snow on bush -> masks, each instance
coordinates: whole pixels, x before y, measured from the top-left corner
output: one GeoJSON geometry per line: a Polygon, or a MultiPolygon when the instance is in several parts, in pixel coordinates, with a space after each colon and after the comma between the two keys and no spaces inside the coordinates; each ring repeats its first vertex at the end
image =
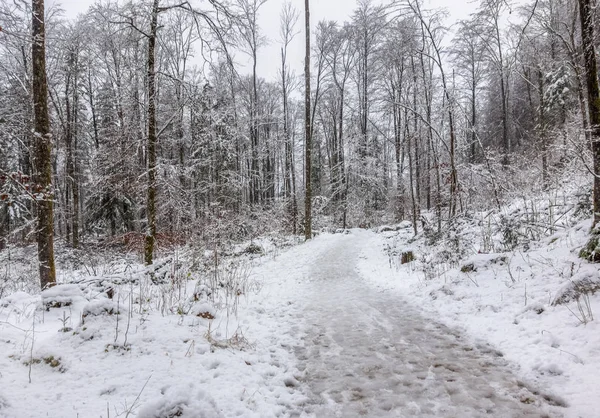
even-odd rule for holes
{"type": "Polygon", "coordinates": [[[205,302],[201,302],[193,305],[190,311],[190,314],[196,316],[201,317],[207,319],[214,319],[216,316],[216,311],[214,307],[209,303],[205,302]]]}
{"type": "Polygon", "coordinates": [[[1,299],[0,300],[0,307],[7,307],[10,305],[14,305],[26,303],[31,300],[32,296],[25,292],[21,291],[18,291],[1,299]]]}
{"type": "Polygon", "coordinates": [[[223,416],[217,407],[216,402],[204,391],[196,388],[193,383],[187,386],[168,387],[162,390],[158,399],[147,403],[141,407],[136,418],[173,418],[177,417],[184,418],[218,418],[223,416]]]}
{"type": "Polygon", "coordinates": [[[90,302],[86,305],[84,307],[82,311],[82,317],[85,318],[89,316],[111,315],[120,313],[118,311],[117,304],[113,301],[109,299],[99,299],[90,302]]]}
{"type": "Polygon", "coordinates": [[[463,273],[475,272],[481,270],[488,268],[492,264],[501,265],[505,265],[508,260],[507,256],[502,254],[493,253],[491,254],[478,254],[471,257],[466,260],[462,265],[460,269],[463,273]]]}
{"type": "Polygon", "coordinates": [[[70,284],[61,284],[42,291],[42,302],[44,307],[48,310],[51,308],[56,308],[64,306],[69,306],[79,300],[85,300],[82,292],[78,285],[70,284]]]}
{"type": "Polygon", "coordinates": [[[600,275],[597,269],[590,266],[591,267],[577,273],[557,291],[556,295],[552,304],[555,305],[562,305],[578,300],[583,295],[593,294],[597,291],[600,291],[600,275]]]}

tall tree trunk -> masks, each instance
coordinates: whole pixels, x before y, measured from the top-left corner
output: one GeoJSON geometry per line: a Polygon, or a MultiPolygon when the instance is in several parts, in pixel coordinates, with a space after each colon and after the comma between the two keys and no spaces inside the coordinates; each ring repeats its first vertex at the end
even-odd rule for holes
{"type": "Polygon", "coordinates": [[[73,123],[72,118],[71,95],[71,86],[72,74],[71,57],[69,57],[69,66],[66,77],[65,86],[65,121],[64,125],[66,154],[66,178],[64,190],[65,196],[64,208],[65,226],[65,240],[68,244],[71,240],[71,225],[72,210],[71,205],[72,175],[73,153],[72,144],[73,140],[72,133],[72,129],[73,123]]]}
{"type": "Polygon", "coordinates": [[[148,110],[147,169],[148,177],[147,200],[147,228],[145,237],[144,258],[146,265],[152,265],[155,240],[156,236],[156,145],[157,141],[156,130],[156,93],[155,54],[155,50],[159,4],[159,0],[154,0],[152,9],[150,33],[148,39],[147,77],[148,91],[148,110]]]}
{"type": "MultiPolygon", "coordinates": [[[[401,126],[401,112],[398,105],[395,103],[400,103],[400,96],[397,92],[392,82],[393,118],[395,154],[396,174],[397,183],[396,184],[396,205],[395,212],[396,218],[399,222],[404,219],[404,204],[403,181],[402,153],[401,126]]],[[[401,87],[398,87],[398,91],[401,91],[401,87]]]]}
{"type": "Polygon", "coordinates": [[[65,93],[66,121],[65,127],[66,153],[67,151],[66,169],[67,181],[66,188],[67,198],[65,207],[67,215],[66,220],[66,235],[67,241],[71,240],[72,247],[77,248],[79,243],[79,226],[78,222],[79,212],[79,192],[76,172],[77,134],[78,108],[78,62],[77,51],[75,50],[70,52],[67,79],[65,93]]]}
{"type": "Polygon", "coordinates": [[[591,147],[591,135],[589,127],[588,118],[588,110],[589,108],[586,103],[585,94],[583,83],[582,76],[579,70],[579,66],[575,64],[572,68],[574,69],[576,83],[576,87],[578,98],[582,121],[582,127],[584,132],[584,136],[586,140],[586,145],[591,147]]]}
{"type": "Polygon", "coordinates": [[[311,158],[312,138],[312,133],[311,122],[312,118],[311,111],[311,93],[310,84],[311,80],[310,73],[310,56],[311,52],[310,45],[310,21],[309,0],[305,0],[305,184],[305,239],[312,239],[312,184],[311,180],[312,164],[311,158]]]}
{"type": "Polygon", "coordinates": [[[413,157],[411,147],[411,139],[413,134],[410,131],[410,125],[407,119],[405,121],[405,132],[407,143],[407,147],[409,167],[409,175],[410,191],[412,210],[412,223],[415,236],[418,232],[418,226],[417,222],[418,214],[418,210],[415,196],[414,175],[413,176],[414,168],[413,157]]]}
{"type": "Polygon", "coordinates": [[[600,220],[600,112],[600,91],[598,79],[598,74],[597,63],[594,44],[595,40],[594,33],[593,8],[593,0],[579,0],[582,42],[586,73],[589,112],[591,131],[592,150],[594,163],[593,169],[594,173],[593,200],[594,217],[593,218],[593,228],[600,220]]]}
{"type": "Polygon", "coordinates": [[[34,182],[36,186],[36,207],[38,220],[37,227],[38,260],[39,264],[40,283],[42,289],[52,286],[56,284],[56,277],[54,257],[53,234],[53,201],[51,151],[52,147],[52,140],[48,110],[48,92],[46,74],[45,51],[45,25],[44,0],[32,0],[32,59],[33,81],[34,119],[34,141],[35,145],[34,162],[34,182]]]}
{"type": "Polygon", "coordinates": [[[503,146],[505,155],[502,160],[502,164],[506,166],[510,164],[511,141],[508,132],[508,115],[507,102],[505,81],[504,70],[505,69],[501,68],[500,73],[500,86],[501,90],[502,110],[502,122],[503,146]]]}
{"type": "Polygon", "coordinates": [[[78,57],[75,56],[74,88],[73,93],[73,112],[72,116],[73,120],[73,124],[71,132],[73,140],[72,145],[72,152],[73,150],[71,173],[69,174],[72,184],[72,244],[73,248],[78,248],[80,236],[79,235],[80,197],[78,167],[78,136],[79,132],[78,128],[79,116],[79,101],[78,78],[78,57]]]}
{"type": "Polygon", "coordinates": [[[509,135],[508,116],[508,98],[505,73],[504,62],[500,33],[500,30],[497,18],[495,18],[495,26],[494,26],[497,45],[498,47],[498,61],[502,106],[502,124],[503,146],[505,155],[502,160],[502,164],[506,166],[510,164],[510,154],[512,151],[511,139],[509,135]]]}
{"type": "Polygon", "coordinates": [[[251,203],[255,204],[260,202],[261,193],[260,192],[260,170],[259,166],[260,150],[259,131],[257,117],[258,94],[257,87],[257,62],[256,43],[253,47],[252,93],[251,107],[250,111],[251,125],[251,131],[250,135],[251,139],[251,151],[252,155],[250,179],[251,179],[251,203]]]}
{"type": "MultiPolygon", "coordinates": [[[[429,211],[431,207],[431,178],[430,174],[431,158],[431,145],[433,140],[433,136],[431,120],[432,110],[432,77],[431,72],[427,75],[424,57],[425,54],[421,53],[420,58],[421,68],[424,87],[424,95],[426,108],[427,136],[427,145],[426,168],[426,207],[429,211]]],[[[425,47],[425,38],[423,30],[422,33],[423,51],[425,47]]],[[[419,180],[419,176],[417,176],[417,183],[419,180]]],[[[428,64],[428,66],[431,71],[431,67],[428,64]]]]}
{"type": "Polygon", "coordinates": [[[347,183],[344,159],[344,141],[343,137],[344,131],[344,103],[345,89],[342,84],[340,91],[339,121],[338,134],[338,140],[337,149],[338,155],[336,159],[338,164],[338,173],[340,181],[339,187],[341,196],[340,197],[342,201],[342,209],[343,227],[345,230],[346,224],[345,218],[347,203],[347,183]]]}
{"type": "Polygon", "coordinates": [[[99,148],[99,137],[98,120],[96,108],[94,100],[94,90],[92,86],[92,77],[91,73],[92,71],[91,66],[88,69],[88,76],[87,80],[88,84],[87,89],[88,87],[88,97],[90,108],[93,128],[94,136],[94,141],[96,152],[99,148]]]}
{"type": "Polygon", "coordinates": [[[543,190],[547,190],[549,185],[549,176],[548,157],[547,155],[548,149],[547,141],[545,108],[546,106],[544,98],[544,74],[539,66],[537,71],[538,81],[539,107],[539,119],[538,123],[541,143],[542,171],[542,184],[543,190]]]}
{"type": "Polygon", "coordinates": [[[292,193],[292,174],[294,169],[293,150],[291,138],[289,130],[288,90],[287,73],[287,64],[286,60],[287,54],[287,44],[281,48],[282,67],[281,71],[282,79],[283,119],[283,133],[285,144],[285,168],[284,191],[284,196],[286,200],[287,211],[289,216],[293,234],[296,234],[296,224],[297,204],[295,194],[292,193]]]}
{"type": "Polygon", "coordinates": [[[470,159],[471,163],[475,163],[476,155],[477,133],[476,122],[477,124],[476,111],[476,91],[477,87],[476,82],[475,68],[474,63],[471,68],[471,76],[472,80],[471,89],[471,119],[470,124],[471,132],[470,159]]]}

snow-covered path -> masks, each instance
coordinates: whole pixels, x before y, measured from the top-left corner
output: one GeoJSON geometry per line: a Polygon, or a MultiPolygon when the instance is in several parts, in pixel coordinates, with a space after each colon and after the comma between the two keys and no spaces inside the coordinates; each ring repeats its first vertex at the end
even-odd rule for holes
{"type": "Polygon", "coordinates": [[[261,258],[254,267],[251,279],[262,285],[262,291],[240,298],[239,318],[230,318],[220,311],[213,321],[191,314],[162,313],[158,308],[140,314],[139,306],[126,298],[133,290],[122,289],[121,314],[102,313],[81,319],[84,307],[94,303],[107,303],[107,298],[78,296],[71,306],[39,311],[40,296],[20,292],[0,302],[0,418],[137,416],[141,418],[176,416],[191,418],[242,418],[417,417],[465,418],[485,416],[501,417],[566,417],[572,410],[552,405],[555,399],[529,384],[519,383],[517,368],[484,343],[476,343],[456,329],[445,327],[424,312],[430,311],[406,302],[401,290],[380,291],[376,278],[405,280],[409,270],[390,270],[387,257],[381,250],[385,239],[370,231],[355,230],[348,234],[325,234],[309,242],[294,247],[273,258],[261,258]],[[210,324],[213,340],[228,341],[237,335],[238,341],[225,349],[206,341],[210,324]],[[67,324],[73,331],[57,332],[67,324]]]}
{"type": "Polygon", "coordinates": [[[296,314],[290,316],[301,319],[303,331],[302,343],[294,348],[311,402],[305,409],[304,414],[319,417],[476,417],[483,416],[506,417],[562,417],[561,408],[550,406],[536,390],[519,382],[500,353],[485,345],[465,341],[460,333],[421,315],[417,308],[409,306],[392,293],[379,291],[368,285],[357,268],[359,257],[363,257],[361,249],[377,243],[377,237],[367,231],[353,231],[352,234],[324,238],[325,243],[307,244],[307,254],[296,253],[294,259],[286,259],[288,272],[301,272],[305,280],[295,282],[301,287],[293,290],[297,297],[294,303],[296,314]],[[313,257],[311,266],[307,267],[306,257],[313,257]]]}

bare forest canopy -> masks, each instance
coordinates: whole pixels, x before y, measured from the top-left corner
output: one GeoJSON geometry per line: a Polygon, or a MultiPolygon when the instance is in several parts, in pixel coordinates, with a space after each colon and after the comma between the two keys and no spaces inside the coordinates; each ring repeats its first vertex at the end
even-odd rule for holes
{"type": "MultiPolygon", "coordinates": [[[[168,0],[140,1],[99,1],[74,20],[67,20],[53,8],[46,11],[46,61],[52,152],[55,237],[57,241],[73,245],[96,240],[118,240],[142,249],[152,220],[157,247],[196,239],[223,240],[249,238],[268,231],[302,232],[305,182],[304,165],[304,80],[290,62],[289,44],[304,33],[303,11],[282,3],[281,20],[268,23],[279,28],[279,54],[271,63],[277,78],[259,78],[255,69],[265,40],[257,19],[266,0],[230,0],[203,2],[168,0]],[[234,57],[249,56],[242,66],[234,57]]],[[[319,21],[313,34],[311,57],[311,181],[315,228],[364,226],[409,219],[417,230],[425,210],[441,222],[467,211],[497,207],[523,189],[530,193],[551,188],[571,161],[591,161],[587,90],[577,0],[539,0],[516,5],[504,0],[481,0],[475,15],[448,28],[443,11],[427,9],[419,0],[392,1],[387,5],[359,0],[348,22],[319,21]]],[[[31,1],[3,0],[0,9],[0,245],[33,241],[35,183],[32,179],[33,127],[31,1]]]]}

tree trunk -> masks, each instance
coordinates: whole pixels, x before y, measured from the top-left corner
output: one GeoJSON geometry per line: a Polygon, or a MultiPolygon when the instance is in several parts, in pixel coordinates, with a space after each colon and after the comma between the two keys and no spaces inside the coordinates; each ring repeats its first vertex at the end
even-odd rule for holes
{"type": "Polygon", "coordinates": [[[77,134],[78,108],[78,62],[77,51],[71,51],[70,53],[65,95],[66,119],[65,130],[66,150],[67,154],[66,165],[67,182],[66,187],[67,198],[65,207],[67,212],[66,229],[67,241],[71,240],[72,247],[77,248],[79,243],[79,227],[78,223],[79,211],[79,192],[76,172],[77,134]]]}
{"type": "Polygon", "coordinates": [[[150,33],[148,39],[147,77],[148,91],[148,113],[147,168],[148,178],[147,201],[147,228],[145,237],[144,258],[146,265],[152,265],[155,240],[156,236],[156,145],[157,141],[156,130],[156,88],[155,83],[156,79],[155,68],[155,50],[159,4],[159,0],[154,0],[152,9],[150,33]]]}
{"type": "Polygon", "coordinates": [[[64,133],[66,152],[66,178],[64,190],[65,195],[64,204],[65,232],[65,240],[68,244],[71,240],[71,219],[72,215],[71,200],[72,181],[73,153],[72,142],[73,144],[72,129],[73,123],[72,118],[71,95],[70,91],[72,76],[71,56],[69,59],[69,66],[67,72],[65,86],[65,114],[64,133]]]}
{"type": "Polygon", "coordinates": [[[594,215],[593,220],[593,228],[600,220],[600,118],[600,90],[598,80],[598,74],[594,43],[594,24],[593,17],[592,0],[579,0],[581,27],[582,44],[584,56],[586,75],[588,97],[589,117],[590,117],[592,149],[594,164],[593,169],[594,173],[593,202],[594,215]]]}
{"type": "Polygon", "coordinates": [[[286,60],[287,54],[287,44],[281,49],[282,65],[282,82],[283,116],[283,133],[285,144],[285,168],[284,191],[284,196],[286,200],[287,211],[290,218],[292,233],[296,235],[296,219],[297,207],[296,198],[292,188],[292,177],[294,168],[293,151],[292,141],[289,130],[288,90],[287,75],[287,64],[286,60]]]}
{"type": "Polygon", "coordinates": [[[547,153],[547,141],[545,108],[546,106],[544,98],[544,82],[542,69],[538,67],[538,83],[539,105],[539,119],[538,123],[541,143],[542,171],[542,184],[543,190],[548,190],[549,182],[549,172],[547,153]]]}
{"type": "Polygon", "coordinates": [[[310,56],[311,52],[310,45],[310,21],[309,0],[305,0],[305,184],[305,239],[312,239],[312,189],[311,178],[312,166],[311,162],[312,134],[311,122],[312,118],[311,112],[310,65],[310,56]]]}
{"type": "Polygon", "coordinates": [[[477,87],[476,82],[475,68],[474,63],[471,69],[471,75],[472,79],[471,90],[471,136],[470,153],[470,157],[471,163],[475,163],[476,157],[477,131],[476,125],[477,121],[476,115],[476,91],[477,87]]]}
{"type": "MultiPolygon", "coordinates": [[[[392,85],[393,115],[394,141],[395,149],[396,179],[397,177],[396,192],[396,203],[395,214],[398,221],[404,220],[404,203],[403,180],[402,153],[401,124],[401,112],[398,105],[396,103],[400,102],[400,94],[396,94],[396,88],[392,85]]],[[[401,87],[399,86],[397,91],[401,91],[401,87]]]]}
{"type": "Polygon", "coordinates": [[[88,70],[88,98],[90,107],[94,137],[94,141],[96,152],[99,148],[99,133],[97,113],[95,104],[94,99],[94,91],[92,85],[92,77],[91,73],[92,71],[91,66],[88,70]]]}
{"type": "Polygon", "coordinates": [[[44,0],[32,0],[32,59],[33,81],[34,119],[34,141],[35,145],[34,160],[34,182],[36,186],[36,207],[38,220],[37,227],[38,260],[39,264],[40,283],[42,289],[52,286],[56,284],[56,276],[54,258],[53,235],[53,201],[51,151],[52,147],[52,140],[48,110],[48,94],[46,74],[45,51],[45,27],[44,0]]]}
{"type": "Polygon", "coordinates": [[[407,148],[409,164],[409,174],[410,192],[412,208],[412,223],[415,236],[418,234],[418,226],[417,222],[418,214],[418,210],[415,196],[414,177],[413,175],[414,169],[413,159],[411,147],[411,134],[409,130],[409,125],[408,120],[406,120],[405,127],[406,136],[407,140],[407,148]]]}
{"type": "Polygon", "coordinates": [[[256,204],[260,202],[260,187],[259,148],[260,144],[259,137],[259,131],[257,117],[257,105],[258,101],[257,80],[257,64],[256,43],[253,47],[253,53],[252,90],[252,97],[250,106],[251,130],[250,134],[251,142],[251,152],[252,156],[250,177],[251,183],[251,189],[250,193],[251,199],[251,203],[256,204]]]}
{"type": "MultiPolygon", "coordinates": [[[[79,116],[79,101],[78,80],[78,74],[76,70],[74,77],[73,106],[73,126],[72,131],[73,139],[72,148],[73,146],[72,169],[70,176],[72,183],[72,244],[73,248],[78,248],[80,239],[79,231],[80,201],[79,179],[78,172],[78,136],[79,132],[78,128],[79,116]]],[[[75,68],[78,69],[78,64],[75,68]]]]}

